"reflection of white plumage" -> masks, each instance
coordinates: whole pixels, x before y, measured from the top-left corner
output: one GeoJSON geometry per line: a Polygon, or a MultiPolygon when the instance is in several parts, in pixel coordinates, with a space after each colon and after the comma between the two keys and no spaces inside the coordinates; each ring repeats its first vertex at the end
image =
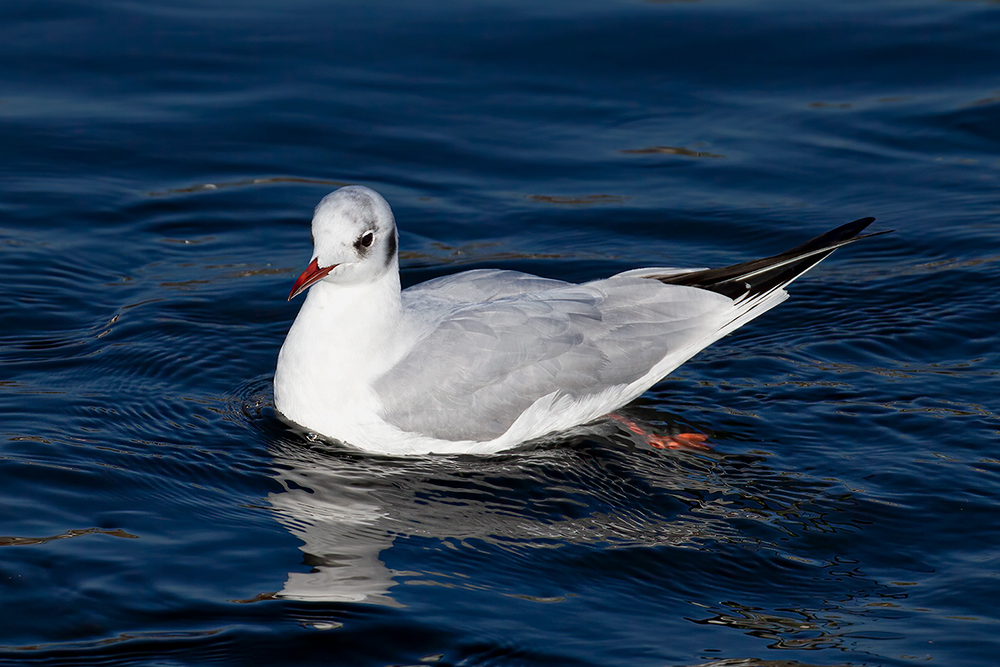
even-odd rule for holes
{"type": "Polygon", "coordinates": [[[394,574],[382,561],[380,554],[392,545],[393,539],[388,527],[378,525],[386,510],[380,504],[372,478],[356,466],[340,465],[338,460],[317,455],[310,459],[311,452],[275,444],[270,448],[274,459],[275,478],[283,487],[281,492],[268,494],[268,499],[279,521],[294,535],[300,539],[308,568],[290,572],[283,588],[276,596],[290,599],[359,602],[397,606],[388,591],[395,585],[394,574]]]}
{"type": "Polygon", "coordinates": [[[787,298],[783,287],[840,247],[857,239],[872,217],[852,222],[780,255],[716,270],[638,269],[588,283],[572,284],[511,271],[475,270],[432,280],[401,292],[397,256],[397,233],[392,213],[384,198],[368,188],[350,185],[325,197],[316,209],[312,225],[314,251],[311,263],[296,281],[289,298],[312,287],[280,351],[274,382],[276,408],[285,418],[309,430],[372,451],[394,454],[447,453],[490,453],[600,417],[628,403],[694,354],[787,298]]]}

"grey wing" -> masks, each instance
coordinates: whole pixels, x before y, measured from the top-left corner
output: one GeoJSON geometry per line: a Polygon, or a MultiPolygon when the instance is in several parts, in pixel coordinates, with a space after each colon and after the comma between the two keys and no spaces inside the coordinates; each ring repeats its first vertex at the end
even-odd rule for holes
{"type": "Polygon", "coordinates": [[[501,436],[521,414],[538,399],[556,392],[578,398],[639,380],[669,353],[692,345],[695,352],[712,340],[734,303],[726,297],[702,290],[663,284],[646,278],[615,278],[579,285],[563,283],[544,291],[455,306],[435,320],[412,349],[376,383],[386,421],[402,429],[442,439],[486,441],[501,436]]]}
{"type": "Polygon", "coordinates": [[[567,282],[545,278],[511,270],[479,269],[437,278],[407,288],[403,293],[404,298],[421,298],[428,296],[441,300],[456,303],[473,304],[530,293],[535,293],[552,288],[570,286],[567,282]]]}

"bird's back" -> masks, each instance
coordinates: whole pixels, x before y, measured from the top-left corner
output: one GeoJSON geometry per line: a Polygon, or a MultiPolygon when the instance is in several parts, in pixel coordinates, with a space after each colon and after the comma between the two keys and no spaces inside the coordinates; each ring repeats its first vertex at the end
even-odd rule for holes
{"type": "Polygon", "coordinates": [[[616,277],[578,285],[506,271],[479,271],[436,280],[404,291],[404,321],[410,320],[414,344],[399,362],[376,382],[375,388],[383,404],[382,418],[400,429],[444,440],[488,441],[502,436],[533,403],[554,394],[578,402],[606,394],[606,400],[596,400],[602,415],[635,397],[633,384],[649,375],[670,354],[679,360],[652,378],[640,392],[712,341],[733,305],[733,300],[712,292],[632,276],[616,277]]]}

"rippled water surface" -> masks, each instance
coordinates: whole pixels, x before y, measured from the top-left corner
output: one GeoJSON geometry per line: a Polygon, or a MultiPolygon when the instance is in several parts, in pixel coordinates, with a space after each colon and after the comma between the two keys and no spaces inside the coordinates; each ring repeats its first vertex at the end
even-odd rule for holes
{"type": "Polygon", "coordinates": [[[0,3],[0,664],[23,665],[968,665],[994,665],[1000,646],[1000,351],[1000,4],[976,1],[792,2],[291,2],[38,0],[0,3]],[[345,183],[367,184],[385,194],[397,213],[405,285],[468,268],[503,267],[580,281],[639,266],[715,266],[779,252],[842,222],[871,214],[895,233],[845,248],[793,286],[791,300],[696,357],[629,407],[625,414],[655,431],[707,433],[711,451],[655,450],[614,420],[495,457],[383,458],[303,438],[274,417],[270,385],[277,351],[299,305],[284,299],[310,254],[308,221],[319,197],[345,183]]]}

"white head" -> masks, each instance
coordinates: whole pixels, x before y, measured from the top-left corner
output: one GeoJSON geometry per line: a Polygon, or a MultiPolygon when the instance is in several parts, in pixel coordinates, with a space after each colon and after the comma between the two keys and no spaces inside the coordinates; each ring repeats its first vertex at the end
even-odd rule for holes
{"type": "Polygon", "coordinates": [[[320,280],[342,284],[370,282],[390,271],[398,272],[398,239],[393,214],[386,200],[371,188],[354,185],[339,189],[324,197],[315,209],[312,225],[312,233],[314,248],[311,263],[295,282],[289,295],[289,300],[320,280]]]}

